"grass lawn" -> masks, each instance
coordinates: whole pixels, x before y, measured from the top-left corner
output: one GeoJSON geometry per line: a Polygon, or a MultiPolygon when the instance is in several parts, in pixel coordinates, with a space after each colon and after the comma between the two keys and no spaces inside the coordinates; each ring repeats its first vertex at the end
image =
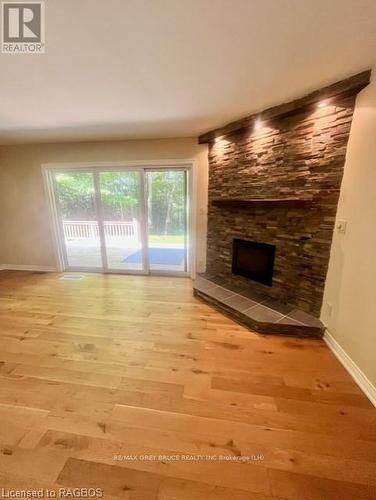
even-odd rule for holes
{"type": "Polygon", "coordinates": [[[174,244],[180,244],[184,245],[184,235],[149,235],[149,242],[152,243],[156,243],[161,244],[165,243],[174,244]]]}

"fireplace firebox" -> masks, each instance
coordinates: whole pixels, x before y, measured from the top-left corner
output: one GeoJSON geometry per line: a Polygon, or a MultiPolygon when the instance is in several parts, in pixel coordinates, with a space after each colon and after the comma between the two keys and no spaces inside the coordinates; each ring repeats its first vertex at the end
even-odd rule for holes
{"type": "Polygon", "coordinates": [[[245,277],[269,286],[272,286],[272,281],[276,246],[265,243],[239,239],[235,238],[233,241],[232,268],[232,273],[238,275],[245,277]]]}

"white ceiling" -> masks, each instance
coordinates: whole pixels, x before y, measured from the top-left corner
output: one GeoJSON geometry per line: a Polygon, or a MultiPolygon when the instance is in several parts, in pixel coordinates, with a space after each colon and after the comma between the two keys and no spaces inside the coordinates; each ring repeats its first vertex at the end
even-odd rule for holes
{"type": "Polygon", "coordinates": [[[255,111],[284,102],[376,64],[376,0],[46,0],[46,53],[42,55],[0,55],[0,143],[50,141],[194,136],[255,111]]]}

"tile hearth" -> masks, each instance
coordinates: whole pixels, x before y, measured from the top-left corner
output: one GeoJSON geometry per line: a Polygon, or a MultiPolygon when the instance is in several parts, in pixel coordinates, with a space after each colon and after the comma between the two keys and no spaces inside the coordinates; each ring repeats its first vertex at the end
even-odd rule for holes
{"type": "Polygon", "coordinates": [[[246,291],[232,290],[215,282],[210,279],[199,276],[193,283],[194,294],[208,303],[219,309],[250,328],[260,333],[269,334],[279,334],[321,338],[324,332],[324,326],[320,320],[292,306],[280,303],[257,293],[248,290],[246,291]]]}

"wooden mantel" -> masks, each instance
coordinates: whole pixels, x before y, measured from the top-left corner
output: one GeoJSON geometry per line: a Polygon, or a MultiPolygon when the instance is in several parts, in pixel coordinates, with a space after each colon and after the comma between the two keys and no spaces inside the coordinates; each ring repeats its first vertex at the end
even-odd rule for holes
{"type": "Polygon", "coordinates": [[[268,198],[242,199],[231,199],[223,198],[221,199],[216,199],[212,200],[212,205],[217,207],[224,208],[302,208],[311,206],[313,199],[311,198],[276,198],[272,199],[268,198]]]}
{"type": "Polygon", "coordinates": [[[290,102],[281,104],[265,110],[260,113],[256,113],[236,121],[230,123],[224,126],[210,131],[199,136],[198,141],[200,144],[213,142],[216,138],[222,138],[240,130],[249,128],[254,126],[255,122],[259,120],[266,122],[270,120],[287,116],[302,112],[304,110],[315,109],[318,102],[325,100],[329,102],[334,102],[337,98],[356,94],[370,83],[371,70],[368,70],[323,88],[290,102]]]}

